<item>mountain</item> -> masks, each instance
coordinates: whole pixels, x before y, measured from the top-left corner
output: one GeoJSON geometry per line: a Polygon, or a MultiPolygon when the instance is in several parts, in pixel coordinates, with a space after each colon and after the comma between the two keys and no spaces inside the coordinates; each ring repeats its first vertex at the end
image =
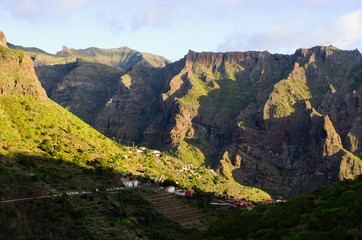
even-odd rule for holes
{"type": "MultiPolygon", "coordinates": [[[[155,178],[160,174],[165,179],[177,181],[180,187],[199,189],[206,192],[217,192],[221,194],[229,194],[250,199],[262,199],[270,197],[267,193],[254,188],[243,186],[233,181],[228,181],[218,172],[209,170],[203,165],[192,165],[190,161],[182,161],[165,153],[158,157],[152,154],[153,149],[147,149],[143,152],[137,151],[137,147],[127,147],[109,139],[47,97],[45,92],[35,74],[32,60],[27,53],[21,50],[14,50],[2,45],[0,49],[0,117],[1,121],[0,132],[0,166],[6,174],[0,176],[0,199],[7,199],[17,196],[29,195],[33,192],[47,192],[51,189],[78,188],[87,187],[92,178],[88,175],[89,171],[94,174],[93,185],[99,188],[117,179],[115,184],[119,184],[121,173],[133,174],[146,179],[155,178]],[[74,182],[64,177],[62,172],[63,164],[58,165],[53,163],[67,163],[73,166],[77,176],[74,176],[74,182]],[[37,180],[46,179],[46,187],[37,180]],[[184,171],[185,166],[191,167],[193,171],[184,171]],[[27,184],[24,186],[22,179],[26,179],[27,184]],[[23,188],[31,189],[29,194],[23,188]],[[81,179],[89,179],[82,183],[81,179]],[[58,172],[53,177],[52,172],[58,172]],[[36,174],[35,180],[31,177],[36,174]],[[41,164],[37,165],[38,160],[41,164]]],[[[106,65],[102,65],[105,70],[96,75],[88,69],[92,69],[95,63],[79,60],[75,64],[80,64],[76,71],[91,74],[95,82],[97,76],[104,78],[108,70],[111,77],[120,73],[106,65]]],[[[70,173],[72,168],[66,168],[70,173]]]]}
{"type": "MultiPolygon", "coordinates": [[[[151,69],[162,67],[171,62],[160,56],[147,53],[142,53],[125,47],[114,49],[110,49],[90,48],[82,50],[69,49],[66,47],[55,55],[50,54],[38,48],[26,48],[8,43],[10,49],[25,50],[33,59],[36,72],[49,97],[69,110],[80,118],[93,126],[99,126],[104,129],[106,126],[101,126],[105,118],[108,118],[109,112],[103,110],[109,100],[119,91],[125,92],[129,89],[117,89],[118,82],[127,81],[125,76],[123,80],[119,78],[133,67],[139,68],[141,65],[151,69]]],[[[137,130],[149,124],[149,115],[149,110],[146,118],[137,118],[129,117],[126,121],[127,136],[122,138],[128,140],[138,134],[137,130]]],[[[151,104],[154,99],[155,95],[149,87],[146,89],[146,99],[131,99],[134,102],[132,107],[138,108],[139,102],[149,101],[151,104]]],[[[112,115],[112,119],[123,114],[125,112],[117,111],[112,115]]],[[[112,135],[104,132],[108,137],[112,135]]],[[[148,86],[150,84],[142,82],[148,86]]],[[[112,132],[114,127],[110,127],[112,132]]]]}
{"type": "Polygon", "coordinates": [[[110,156],[124,153],[118,146],[69,112],[48,98],[45,91],[42,87],[34,71],[33,62],[27,53],[21,50],[14,50],[9,48],[4,44],[0,46],[0,77],[0,102],[1,120],[0,133],[1,137],[0,142],[0,153],[4,155],[15,152],[22,153],[24,152],[33,155],[40,155],[45,154],[62,159],[70,161],[74,160],[79,157],[91,157],[93,158],[110,156]]]}
{"type": "Polygon", "coordinates": [[[58,64],[65,64],[75,62],[77,58],[81,58],[90,62],[98,63],[122,69],[128,69],[136,65],[141,65],[155,67],[162,67],[171,62],[171,61],[164,58],[164,57],[148,53],[144,53],[125,47],[109,49],[104,49],[92,47],[93,48],[81,49],[77,50],[68,48],[64,45],[62,50],[58,52],[54,55],[46,52],[38,48],[17,46],[10,43],[8,43],[8,48],[26,51],[31,57],[33,59],[35,67],[44,66],[50,66],[58,64]]]}
{"type": "MultiPolygon", "coordinates": [[[[220,167],[224,175],[246,185],[256,186],[276,196],[294,196],[312,189],[361,174],[362,169],[361,156],[361,105],[362,57],[358,51],[345,51],[330,47],[316,47],[309,49],[299,49],[292,55],[271,54],[267,52],[195,53],[191,51],[175,65],[182,66],[172,75],[166,77],[158,112],[156,117],[144,133],[143,142],[152,145],[157,139],[158,143],[177,149],[179,158],[184,159],[194,157],[214,167],[220,167]],[[196,156],[195,152],[202,153],[196,156]]],[[[172,67],[168,65],[164,71],[172,67]]]]}
{"type": "MultiPolygon", "coordinates": [[[[104,79],[100,86],[94,84],[91,76],[83,77],[82,73],[77,75],[71,74],[55,78],[59,83],[51,91],[47,90],[48,95],[69,109],[109,137],[136,142],[147,146],[166,150],[171,149],[178,158],[198,164],[205,163],[215,169],[220,169],[228,179],[233,179],[244,185],[257,186],[277,196],[281,195],[287,197],[294,196],[320,186],[329,184],[361,174],[361,97],[362,61],[359,51],[344,51],[331,46],[327,47],[318,46],[310,49],[300,49],[291,55],[273,54],[266,52],[199,53],[191,51],[183,58],[162,68],[138,66],[116,76],[113,81],[104,79]],[[97,112],[93,113],[89,106],[93,106],[97,103],[97,112]],[[87,112],[90,112],[91,119],[87,119],[87,112]],[[75,99],[86,100],[81,102],[75,99]]],[[[48,89],[48,75],[37,70],[40,81],[48,89]]],[[[55,75],[63,71],[55,70],[55,75]]]]}
{"type": "Polygon", "coordinates": [[[62,51],[57,52],[57,56],[73,57],[78,58],[83,58],[90,61],[104,64],[115,67],[119,67],[123,69],[128,69],[136,65],[140,65],[156,67],[162,67],[171,62],[163,57],[152,54],[139,52],[126,47],[107,49],[93,48],[95,47],[80,50],[70,49],[64,46],[63,47],[62,51]]]}
{"type": "MultiPolygon", "coordinates": [[[[152,153],[152,148],[140,152],[137,148],[121,145],[107,138],[62,107],[48,98],[35,74],[32,58],[23,50],[14,50],[7,47],[5,36],[0,31],[0,210],[0,239],[183,239],[197,228],[204,227],[217,217],[220,213],[206,206],[206,198],[191,199],[178,197],[167,193],[155,186],[149,189],[121,189],[123,177],[136,178],[144,183],[149,183],[160,175],[166,180],[162,184],[171,183],[177,185],[181,188],[194,189],[198,192],[206,191],[232,195],[252,200],[271,198],[268,194],[258,189],[242,186],[234,181],[228,181],[218,172],[212,171],[204,166],[196,166],[163,153],[159,156],[152,153]],[[166,204],[170,211],[178,211],[174,214],[165,215],[152,206],[150,198],[155,202],[161,200],[171,204],[166,204]]],[[[84,62],[85,66],[92,67],[94,63],[84,62]]],[[[82,60],[78,60],[78,64],[83,64],[82,60]]]]}

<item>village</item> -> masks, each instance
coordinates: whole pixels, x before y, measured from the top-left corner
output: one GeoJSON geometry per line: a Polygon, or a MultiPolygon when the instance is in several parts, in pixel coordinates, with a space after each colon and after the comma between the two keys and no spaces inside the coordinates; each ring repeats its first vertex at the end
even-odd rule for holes
{"type": "MultiPolygon", "coordinates": [[[[154,178],[154,183],[149,182],[145,184],[136,179],[124,176],[121,180],[122,184],[127,188],[157,188],[162,189],[166,192],[170,194],[174,194],[179,196],[190,197],[197,197],[197,193],[195,196],[195,190],[191,189],[179,189],[175,186],[171,186],[163,187],[158,185],[161,183],[163,177],[160,175],[154,178]]],[[[253,204],[259,204],[264,205],[268,204],[279,203],[283,201],[281,200],[265,199],[265,200],[252,203],[252,202],[240,199],[236,199],[227,195],[222,196],[216,193],[215,193],[213,198],[209,204],[215,207],[226,209],[234,208],[238,207],[244,210],[251,210],[255,205],[253,204]]],[[[198,172],[203,171],[215,174],[215,171],[212,169],[200,166],[196,166],[189,163],[175,169],[180,173],[185,173],[189,176],[197,177],[200,173],[198,172]]],[[[153,155],[159,158],[162,154],[162,152],[158,150],[149,150],[145,147],[140,147],[132,151],[127,152],[132,155],[135,154],[140,154],[153,155]]],[[[111,188],[107,190],[116,190],[120,188],[111,188]]],[[[126,159],[129,156],[125,155],[126,159]]],[[[179,182],[174,182],[177,184],[179,182]]]]}
{"type": "MultiPolygon", "coordinates": [[[[194,189],[181,189],[177,187],[178,181],[174,182],[176,186],[171,185],[167,186],[163,186],[163,175],[152,176],[152,181],[142,182],[134,175],[125,173],[121,173],[122,176],[119,183],[115,186],[102,189],[95,188],[93,189],[68,190],[64,191],[58,191],[54,189],[47,189],[50,191],[50,195],[38,196],[36,198],[52,197],[64,194],[71,195],[90,194],[104,190],[108,192],[117,191],[128,189],[157,189],[166,193],[182,197],[193,197],[198,198],[200,193],[196,193],[194,189]]],[[[229,210],[235,208],[240,208],[244,210],[251,210],[257,204],[263,204],[261,205],[277,203],[281,202],[281,200],[274,201],[273,199],[267,199],[253,203],[242,199],[235,199],[234,197],[227,195],[221,195],[217,193],[213,193],[213,197],[209,203],[211,206],[226,210],[229,210]]],[[[199,174],[201,178],[200,172],[208,172],[212,174],[216,174],[214,170],[206,167],[198,166],[189,163],[181,166],[175,167],[175,170],[181,173],[185,173],[189,176],[197,177],[199,174]]],[[[128,151],[129,156],[125,155],[122,157],[127,158],[135,154],[140,154],[153,155],[158,158],[162,155],[162,152],[158,150],[151,150],[144,147],[134,148],[134,151],[128,151]]],[[[5,200],[8,201],[17,201],[26,200],[25,198],[23,199],[19,199],[5,200]]]]}
{"type": "MultiPolygon", "coordinates": [[[[183,197],[198,197],[198,194],[192,189],[178,189],[177,187],[170,185],[172,186],[163,187],[158,184],[161,180],[163,176],[157,176],[157,183],[141,183],[139,180],[126,177],[122,179],[122,183],[125,188],[157,188],[165,192],[170,194],[174,194],[183,197]]],[[[214,198],[212,198],[209,204],[212,206],[220,208],[220,209],[229,210],[236,207],[248,211],[255,207],[253,202],[240,199],[236,199],[227,195],[223,196],[218,194],[214,194],[214,198]]],[[[256,202],[254,203],[264,205],[283,202],[281,200],[265,199],[266,200],[256,202]]],[[[124,188],[107,188],[106,191],[111,191],[116,190],[124,188]]]]}

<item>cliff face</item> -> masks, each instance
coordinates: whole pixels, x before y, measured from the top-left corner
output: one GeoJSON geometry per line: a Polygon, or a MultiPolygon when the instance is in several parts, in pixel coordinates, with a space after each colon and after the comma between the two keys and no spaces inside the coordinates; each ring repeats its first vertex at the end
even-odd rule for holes
{"type": "Polygon", "coordinates": [[[2,63],[0,66],[0,95],[13,95],[32,96],[42,98],[46,98],[46,94],[40,83],[37,78],[34,71],[33,62],[29,56],[29,55],[22,51],[13,50],[8,48],[6,44],[6,40],[4,34],[0,31],[0,59],[2,63]]]}
{"type": "Polygon", "coordinates": [[[174,148],[177,156],[187,162],[198,164],[205,164],[217,169],[230,179],[234,179],[243,185],[256,186],[276,196],[294,196],[319,186],[332,183],[361,174],[361,100],[362,58],[358,51],[344,51],[331,47],[316,47],[309,49],[300,49],[291,55],[272,54],[264,52],[197,53],[190,51],[183,59],[162,68],[153,68],[142,66],[133,67],[130,71],[115,73],[112,69],[104,70],[94,63],[79,63],[75,68],[73,65],[52,67],[52,75],[45,69],[38,74],[51,98],[65,106],[108,136],[130,141],[165,150],[174,148]],[[84,64],[88,66],[83,72],[79,70],[84,64]],[[105,79],[101,75],[110,77],[105,79]]]}
{"type": "Polygon", "coordinates": [[[3,32],[1,30],[0,33],[0,46],[7,47],[6,37],[5,36],[3,32]]]}
{"type": "Polygon", "coordinates": [[[243,184],[256,186],[275,195],[293,196],[317,187],[361,174],[361,108],[361,54],[357,51],[343,51],[330,47],[316,47],[311,49],[299,49],[292,55],[281,55],[264,52],[229,53],[199,53],[191,52],[184,58],[184,67],[166,80],[167,86],[163,92],[158,113],[154,121],[144,134],[144,144],[172,147],[181,152],[178,156],[186,158],[196,157],[198,161],[207,163],[243,184]]]}

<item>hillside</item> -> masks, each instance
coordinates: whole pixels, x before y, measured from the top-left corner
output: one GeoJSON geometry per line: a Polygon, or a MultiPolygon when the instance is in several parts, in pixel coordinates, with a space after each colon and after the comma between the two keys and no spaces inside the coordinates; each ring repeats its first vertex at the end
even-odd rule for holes
{"type": "Polygon", "coordinates": [[[344,51],[331,46],[327,47],[318,46],[310,49],[300,49],[290,55],[273,54],[266,52],[197,53],[190,51],[183,59],[160,68],[138,65],[126,71],[96,62],[91,59],[94,54],[101,56],[109,54],[92,48],[82,51],[66,49],[57,55],[72,56],[78,54],[92,57],[86,60],[80,59],[72,63],[36,67],[36,72],[49,97],[57,102],[110,138],[125,142],[131,142],[167,151],[178,159],[196,166],[206,165],[221,173],[226,179],[265,190],[274,197],[282,196],[288,198],[328,184],[358,175],[362,172],[361,153],[361,78],[361,54],[357,51],[344,51]]]}
{"type": "Polygon", "coordinates": [[[121,74],[119,81],[102,78],[102,86],[96,84],[90,75],[84,77],[81,72],[76,75],[71,72],[63,77],[62,70],[55,70],[51,78],[43,71],[37,73],[49,96],[78,115],[108,137],[135,142],[153,148],[169,150],[178,158],[196,165],[203,164],[221,172],[226,178],[248,186],[255,186],[269,192],[275,197],[281,196],[286,197],[295,196],[320,186],[327,185],[362,173],[361,153],[361,107],[362,57],[359,51],[344,51],[331,46],[327,47],[318,46],[310,49],[300,49],[291,55],[273,54],[266,52],[199,53],[191,51],[182,59],[162,68],[154,68],[139,66],[121,74]],[[60,82],[52,88],[49,79],[60,82]],[[90,110],[91,119],[83,117],[90,110]],[[89,106],[98,110],[92,112],[89,106]]]}
{"type": "Polygon", "coordinates": [[[345,180],[338,184],[327,187],[317,189],[310,193],[302,195],[287,202],[275,205],[267,206],[259,206],[248,212],[240,212],[236,213],[232,216],[216,221],[202,236],[198,236],[193,239],[226,239],[230,240],[235,239],[266,239],[270,240],[289,239],[307,240],[318,239],[336,239],[340,240],[347,239],[362,239],[361,223],[362,219],[360,212],[362,211],[362,180],[361,175],[355,180],[345,180]]]}
{"type": "MultiPolygon", "coordinates": [[[[12,196],[22,194],[22,186],[15,176],[27,176],[31,173],[24,166],[18,166],[16,162],[36,161],[36,158],[45,157],[56,162],[66,162],[84,170],[88,169],[101,172],[107,169],[115,172],[119,175],[126,172],[148,178],[162,175],[165,179],[169,178],[179,182],[181,187],[190,188],[195,187],[204,191],[233,194],[233,195],[250,199],[261,199],[269,197],[267,193],[253,188],[242,186],[234,181],[226,181],[219,172],[209,171],[204,166],[198,165],[192,166],[192,172],[182,170],[183,166],[191,164],[163,153],[160,157],[151,154],[152,150],[148,149],[142,153],[138,153],[136,148],[123,146],[105,137],[80,119],[48,98],[35,75],[32,61],[26,53],[20,50],[12,50],[5,46],[0,46],[1,93],[0,98],[1,123],[0,130],[0,154],[5,157],[1,164],[12,174],[1,176],[5,178],[1,182],[2,190],[0,199],[8,199],[12,196]],[[9,188],[8,182],[16,181],[20,185],[9,188]],[[16,167],[6,166],[13,161],[16,167]]],[[[51,173],[47,167],[54,168],[54,171],[62,171],[55,165],[47,163],[33,170],[39,171],[43,168],[45,177],[50,177],[51,173]]],[[[61,188],[58,181],[65,181],[59,180],[47,183],[51,189],[61,188]]],[[[38,182],[35,181],[35,192],[44,190],[38,189],[38,182]]],[[[93,64],[85,62],[85,67],[93,64]]],[[[84,70],[85,74],[90,71],[84,70]]],[[[40,171],[38,174],[43,175],[40,171]]]]}

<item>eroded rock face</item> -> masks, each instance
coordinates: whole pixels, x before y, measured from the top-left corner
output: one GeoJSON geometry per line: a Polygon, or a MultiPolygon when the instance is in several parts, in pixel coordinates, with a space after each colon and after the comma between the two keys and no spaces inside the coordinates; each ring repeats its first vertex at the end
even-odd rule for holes
{"type": "Polygon", "coordinates": [[[77,107],[76,102],[82,99],[94,104],[85,109],[80,105],[77,110],[82,118],[109,137],[130,141],[162,150],[166,150],[172,148],[180,152],[179,156],[186,161],[209,165],[244,185],[256,186],[275,196],[291,197],[320,186],[332,183],[361,174],[361,97],[362,57],[358,51],[344,51],[331,47],[316,47],[309,49],[300,49],[291,55],[272,54],[267,52],[198,53],[191,51],[181,60],[161,68],[138,66],[127,72],[112,74],[103,67],[82,63],[78,66],[57,70],[54,74],[64,74],[61,82],[51,81],[46,84],[47,91],[52,88],[53,99],[65,106],[77,107]],[[93,75],[81,73],[81,67],[107,73],[109,77],[101,81],[93,75]]]}
{"type": "Polygon", "coordinates": [[[6,38],[3,32],[1,30],[0,32],[0,46],[8,47],[7,46],[6,38]]]}
{"type": "Polygon", "coordinates": [[[7,48],[5,36],[0,31],[0,58],[1,62],[0,67],[0,95],[13,95],[32,96],[42,98],[47,98],[46,94],[35,74],[33,62],[27,53],[23,51],[14,50],[7,48]]]}
{"type": "Polygon", "coordinates": [[[264,52],[230,53],[198,53],[190,51],[184,60],[184,67],[165,80],[168,86],[163,92],[158,113],[153,123],[144,134],[144,143],[176,148],[181,151],[188,151],[181,147],[185,143],[197,148],[207,155],[206,162],[244,185],[251,185],[259,187],[277,196],[294,196],[319,186],[329,184],[361,173],[361,162],[358,158],[361,153],[361,100],[361,54],[357,51],[343,51],[330,47],[316,47],[311,49],[299,49],[292,55],[281,55],[264,52]]]}

